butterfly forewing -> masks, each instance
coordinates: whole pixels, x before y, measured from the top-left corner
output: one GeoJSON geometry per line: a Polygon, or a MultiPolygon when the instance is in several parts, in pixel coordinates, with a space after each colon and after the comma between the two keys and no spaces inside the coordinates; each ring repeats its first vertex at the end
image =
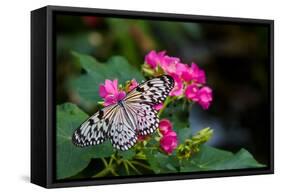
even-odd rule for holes
{"type": "Polygon", "coordinates": [[[140,102],[152,104],[154,105],[159,104],[164,102],[166,98],[167,97],[174,86],[174,81],[172,77],[167,75],[162,75],[164,76],[157,77],[149,80],[141,84],[133,90],[125,97],[124,101],[129,102],[140,102]]]}
{"type": "Polygon", "coordinates": [[[117,108],[118,106],[114,104],[106,107],[100,110],[92,116],[79,126],[79,127],[74,133],[72,139],[73,143],[78,146],[82,147],[86,146],[99,144],[101,143],[107,138],[108,130],[112,122],[112,121],[116,114],[117,108]]]}

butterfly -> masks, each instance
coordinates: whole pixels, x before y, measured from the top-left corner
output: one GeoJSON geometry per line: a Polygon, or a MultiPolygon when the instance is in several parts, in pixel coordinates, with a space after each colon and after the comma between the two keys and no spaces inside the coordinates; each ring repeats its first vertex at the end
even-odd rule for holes
{"type": "Polygon", "coordinates": [[[127,150],[136,144],[138,135],[144,136],[153,133],[159,126],[159,119],[157,113],[158,113],[154,108],[155,105],[163,103],[174,86],[174,81],[172,77],[168,75],[165,75],[145,81],[147,82],[142,83],[128,93],[123,99],[116,103],[102,108],[80,125],[73,133],[72,141],[76,146],[83,147],[93,145],[101,144],[108,138],[115,149],[122,150],[127,150]]]}

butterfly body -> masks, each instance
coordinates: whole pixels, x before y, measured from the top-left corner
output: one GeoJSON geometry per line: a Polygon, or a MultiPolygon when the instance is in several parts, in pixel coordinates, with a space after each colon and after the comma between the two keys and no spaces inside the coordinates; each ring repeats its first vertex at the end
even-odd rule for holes
{"type": "Polygon", "coordinates": [[[152,133],[159,127],[159,119],[156,111],[153,106],[162,103],[167,97],[174,86],[173,77],[166,75],[155,78],[151,79],[141,84],[131,91],[127,95],[124,99],[120,100],[115,104],[107,106],[100,110],[84,122],[75,130],[72,140],[75,145],[82,147],[99,144],[108,139],[110,140],[114,148],[121,150],[127,150],[133,146],[136,143],[138,135],[147,135],[152,133]]]}

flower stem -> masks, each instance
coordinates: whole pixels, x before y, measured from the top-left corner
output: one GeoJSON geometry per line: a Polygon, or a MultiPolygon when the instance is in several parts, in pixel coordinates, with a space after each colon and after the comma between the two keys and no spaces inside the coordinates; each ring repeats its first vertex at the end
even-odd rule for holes
{"type": "Polygon", "coordinates": [[[103,158],[101,158],[102,161],[106,169],[108,166],[107,161],[103,158]]]}
{"type": "Polygon", "coordinates": [[[129,168],[126,162],[123,161],[123,164],[125,168],[127,175],[130,175],[129,168]]]}
{"type": "Polygon", "coordinates": [[[134,163],[132,164],[138,165],[144,168],[151,170],[151,168],[147,165],[141,163],[137,161],[133,161],[130,163],[134,163]]]}
{"type": "Polygon", "coordinates": [[[128,160],[124,160],[124,162],[126,162],[137,174],[141,174],[141,172],[137,170],[133,164],[129,161],[128,160]]]}
{"type": "Polygon", "coordinates": [[[113,161],[115,158],[115,156],[113,154],[111,157],[108,165],[111,166],[113,161]]]}
{"type": "Polygon", "coordinates": [[[113,168],[109,171],[115,176],[119,176],[115,171],[113,168]]]}
{"type": "Polygon", "coordinates": [[[104,169],[93,176],[94,178],[99,177],[103,177],[110,173],[111,173],[115,176],[119,176],[118,175],[115,171],[115,169],[114,171],[115,165],[113,164],[113,160],[116,160],[115,155],[116,154],[113,154],[110,159],[108,164],[106,160],[107,159],[101,158],[101,159],[105,167],[104,169]]]}
{"type": "Polygon", "coordinates": [[[93,176],[93,178],[102,177],[103,177],[108,174],[111,170],[110,168],[104,168],[103,170],[93,176]]]}

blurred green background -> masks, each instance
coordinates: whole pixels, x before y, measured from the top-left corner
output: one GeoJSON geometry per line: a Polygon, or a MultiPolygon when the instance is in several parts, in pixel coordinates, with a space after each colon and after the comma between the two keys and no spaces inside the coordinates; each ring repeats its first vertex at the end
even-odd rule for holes
{"type": "MultiPolygon", "coordinates": [[[[196,131],[208,126],[214,129],[214,138],[208,143],[216,147],[236,152],[242,147],[250,151],[258,161],[267,165],[269,161],[269,132],[270,128],[269,107],[269,32],[267,26],[248,24],[222,23],[216,22],[181,22],[152,20],[124,19],[104,17],[86,16],[56,15],[56,50],[57,54],[56,63],[56,104],[61,104],[65,102],[72,102],[77,104],[77,94],[69,89],[68,84],[75,76],[81,73],[74,61],[71,52],[75,51],[93,56],[99,61],[107,61],[111,56],[116,55],[124,56],[133,65],[138,68],[143,64],[145,55],[151,50],[166,50],[168,55],[179,57],[185,63],[195,62],[206,71],[207,83],[213,90],[214,100],[209,110],[203,111],[199,106],[195,105],[192,110],[190,116],[191,128],[196,131]]],[[[92,113],[91,107],[84,104],[84,108],[88,113],[92,113]]]]}

